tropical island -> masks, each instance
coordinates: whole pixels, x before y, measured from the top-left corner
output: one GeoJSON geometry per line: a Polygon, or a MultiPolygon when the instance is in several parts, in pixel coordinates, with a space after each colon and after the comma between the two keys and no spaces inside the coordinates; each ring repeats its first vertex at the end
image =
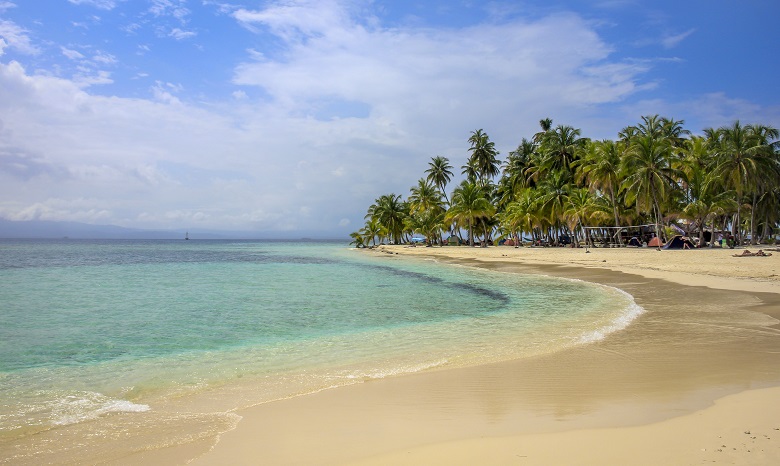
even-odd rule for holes
{"type": "Polygon", "coordinates": [[[454,173],[448,157],[434,156],[423,176],[411,189],[407,199],[396,193],[380,195],[367,210],[365,226],[350,235],[356,247],[370,247],[387,240],[396,245],[423,239],[429,246],[451,244],[486,245],[499,242],[517,246],[529,241],[533,244],[583,246],[642,244],[664,243],[678,233],[692,238],[696,246],[755,244],[773,241],[780,221],[780,145],[778,129],[767,125],[734,123],[726,126],[704,129],[701,135],[693,135],[680,120],[655,115],[642,117],[639,123],[622,128],[615,140],[592,140],[583,136],[581,130],[567,125],[554,126],[551,118],[540,119],[540,131],[523,139],[503,162],[494,143],[482,129],[474,130],[468,139],[470,154],[460,171],[466,178],[447,195],[454,173]]]}

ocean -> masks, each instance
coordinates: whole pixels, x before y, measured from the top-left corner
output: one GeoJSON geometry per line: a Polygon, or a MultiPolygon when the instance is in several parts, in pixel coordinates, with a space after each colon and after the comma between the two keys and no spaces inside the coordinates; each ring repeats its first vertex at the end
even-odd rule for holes
{"type": "Polygon", "coordinates": [[[584,282],[543,276],[497,272],[406,257],[358,251],[339,241],[105,240],[62,240],[0,240],[0,462],[31,464],[118,459],[130,453],[177,445],[216,435],[234,427],[239,419],[236,409],[364,381],[415,372],[469,366],[533,356],[595,341],[628,325],[642,310],[621,290],[584,282]]]}

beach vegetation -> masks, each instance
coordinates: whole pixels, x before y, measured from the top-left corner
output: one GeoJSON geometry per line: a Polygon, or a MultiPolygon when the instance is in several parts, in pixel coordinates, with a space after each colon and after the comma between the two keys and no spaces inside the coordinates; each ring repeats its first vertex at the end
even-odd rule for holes
{"type": "Polygon", "coordinates": [[[427,245],[451,243],[485,246],[500,241],[549,245],[625,245],[631,234],[646,242],[657,236],[663,243],[678,233],[696,238],[698,245],[741,244],[772,240],[780,225],[780,143],[778,130],[770,126],[737,122],[717,128],[706,128],[696,136],[684,127],[684,121],[657,115],[648,115],[618,131],[616,139],[591,140],[573,125],[555,124],[551,118],[540,119],[538,131],[520,141],[504,160],[484,128],[472,131],[466,139],[466,155],[460,172],[461,180],[452,188],[455,170],[448,157],[432,156],[422,177],[410,189],[407,198],[397,194],[381,194],[367,210],[365,226],[353,235],[353,244],[372,246],[387,240],[395,244],[409,243],[413,235],[424,235],[427,245]]]}

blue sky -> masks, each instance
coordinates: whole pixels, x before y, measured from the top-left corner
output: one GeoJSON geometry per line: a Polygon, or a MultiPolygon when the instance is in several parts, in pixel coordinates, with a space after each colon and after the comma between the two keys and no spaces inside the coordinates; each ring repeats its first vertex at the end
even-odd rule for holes
{"type": "Polygon", "coordinates": [[[683,120],[693,133],[738,120],[780,126],[780,99],[777,83],[780,3],[774,0],[646,1],[631,0],[478,2],[474,1],[305,0],[228,2],[213,0],[0,0],[0,218],[15,220],[64,220],[142,228],[240,230],[278,237],[307,233],[338,237],[362,227],[366,207],[379,195],[394,192],[406,196],[433,156],[446,155],[457,168],[466,162],[469,132],[483,128],[505,157],[521,140],[534,134],[542,117],[580,128],[590,138],[614,138],[620,129],[652,113],[683,120]]]}

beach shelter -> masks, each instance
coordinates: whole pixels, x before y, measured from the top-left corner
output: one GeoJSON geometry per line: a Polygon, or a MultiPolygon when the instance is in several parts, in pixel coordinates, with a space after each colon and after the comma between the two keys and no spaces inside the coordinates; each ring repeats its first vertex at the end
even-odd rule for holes
{"type": "Polygon", "coordinates": [[[653,237],[648,243],[648,247],[659,247],[663,245],[658,237],[653,237]]]}
{"type": "Polygon", "coordinates": [[[451,235],[447,240],[447,244],[450,245],[460,245],[460,241],[458,237],[454,235],[451,235]]]}
{"type": "Polygon", "coordinates": [[[695,248],[694,244],[687,238],[680,235],[676,235],[669,241],[663,246],[663,249],[684,249],[686,245],[690,248],[695,248]]]}
{"type": "Polygon", "coordinates": [[[642,244],[636,236],[632,237],[628,243],[628,246],[641,247],[642,245],[642,244]]]}

